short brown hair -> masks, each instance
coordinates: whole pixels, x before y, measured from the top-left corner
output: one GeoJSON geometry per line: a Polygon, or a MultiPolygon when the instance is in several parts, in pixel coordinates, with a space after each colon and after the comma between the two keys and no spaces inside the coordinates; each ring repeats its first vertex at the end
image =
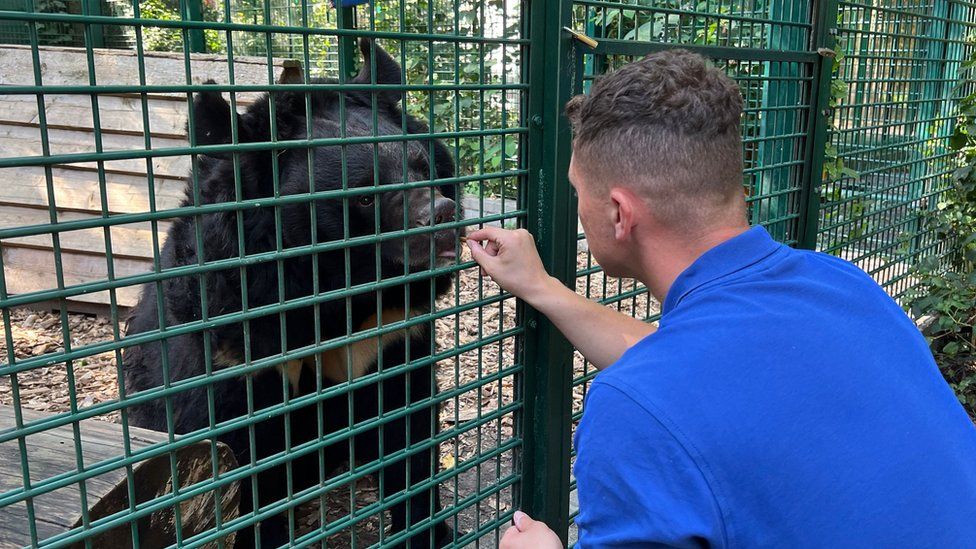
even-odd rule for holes
{"type": "Polygon", "coordinates": [[[577,167],[589,176],[589,180],[631,185],[646,198],[653,209],[665,221],[682,225],[706,221],[709,216],[742,200],[743,193],[742,154],[740,123],[743,102],[738,87],[730,78],[699,55],[679,48],[650,54],[597,80],[588,95],[578,95],[567,103],[566,112],[574,131],[573,149],[577,167]]]}

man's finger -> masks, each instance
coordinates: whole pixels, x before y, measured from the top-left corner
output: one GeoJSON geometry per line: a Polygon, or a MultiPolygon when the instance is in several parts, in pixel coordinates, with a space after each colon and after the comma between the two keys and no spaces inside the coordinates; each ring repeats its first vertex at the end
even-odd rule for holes
{"type": "Polygon", "coordinates": [[[489,252],[477,241],[469,239],[467,243],[472,255],[472,258],[480,265],[484,268],[486,262],[490,262],[495,254],[489,252]]]}
{"type": "Polygon", "coordinates": [[[528,515],[521,511],[515,511],[513,518],[513,522],[516,528],[521,532],[525,532],[535,522],[528,515]]]}
{"type": "Polygon", "coordinates": [[[493,241],[499,238],[510,231],[508,231],[499,227],[491,226],[487,226],[468,233],[467,236],[468,240],[482,241],[485,240],[493,241]]]}

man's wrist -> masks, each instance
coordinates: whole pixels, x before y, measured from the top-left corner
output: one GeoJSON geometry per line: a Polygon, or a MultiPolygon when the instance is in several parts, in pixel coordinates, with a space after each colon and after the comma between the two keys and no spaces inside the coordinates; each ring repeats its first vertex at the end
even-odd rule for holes
{"type": "Polygon", "coordinates": [[[523,297],[524,301],[534,308],[543,312],[546,304],[554,301],[557,296],[567,290],[567,289],[559,280],[552,276],[547,274],[536,283],[523,297]]]}

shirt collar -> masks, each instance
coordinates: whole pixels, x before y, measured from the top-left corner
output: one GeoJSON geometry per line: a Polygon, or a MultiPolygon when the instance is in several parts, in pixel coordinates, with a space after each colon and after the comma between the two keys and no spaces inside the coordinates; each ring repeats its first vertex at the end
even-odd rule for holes
{"type": "Polygon", "coordinates": [[[697,259],[678,276],[670,287],[662,308],[662,314],[666,314],[675,308],[684,297],[705,284],[753,265],[784,246],[776,242],[762,226],[755,226],[741,234],[726,241],[708,250],[697,259]]]}

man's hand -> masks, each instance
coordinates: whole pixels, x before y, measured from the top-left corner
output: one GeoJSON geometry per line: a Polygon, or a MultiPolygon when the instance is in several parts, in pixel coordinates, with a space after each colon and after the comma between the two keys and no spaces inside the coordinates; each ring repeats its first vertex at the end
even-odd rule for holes
{"type": "Polygon", "coordinates": [[[563,545],[557,535],[543,523],[532,519],[522,511],[516,511],[513,520],[514,525],[508,528],[500,543],[500,549],[518,549],[522,548],[531,549],[563,549],[563,545]]]}
{"type": "Polygon", "coordinates": [[[502,288],[520,298],[550,319],[576,348],[595,366],[602,369],[619,359],[628,348],[654,331],[654,327],[580,296],[546,273],[530,233],[522,229],[514,231],[493,227],[487,227],[468,234],[467,242],[475,261],[481,266],[482,272],[492,277],[502,288]]]}
{"type": "Polygon", "coordinates": [[[467,242],[474,259],[481,267],[483,272],[489,276],[505,290],[531,303],[546,287],[558,282],[547,274],[536,249],[532,235],[524,229],[508,230],[495,227],[487,227],[468,233],[467,242]],[[486,241],[484,247],[481,241],[486,241]]]}

